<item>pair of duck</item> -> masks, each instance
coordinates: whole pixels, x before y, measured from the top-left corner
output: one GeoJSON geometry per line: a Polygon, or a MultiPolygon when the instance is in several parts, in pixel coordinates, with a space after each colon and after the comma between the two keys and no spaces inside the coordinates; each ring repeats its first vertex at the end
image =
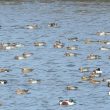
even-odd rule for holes
{"type": "MultiPolygon", "coordinates": [[[[32,30],[35,29],[39,28],[40,27],[36,24],[29,24],[31,25],[26,25],[24,28],[32,30]]],[[[54,23],[50,23],[49,22],[48,27],[58,27],[58,24],[53,22],[54,23]]]]}
{"type": "Polygon", "coordinates": [[[15,59],[18,60],[22,60],[27,58],[33,55],[33,53],[25,52],[23,54],[19,56],[15,56],[15,59]]]}
{"type": "Polygon", "coordinates": [[[0,45],[0,49],[5,50],[15,49],[16,48],[23,47],[24,45],[17,43],[1,43],[0,45]]]}

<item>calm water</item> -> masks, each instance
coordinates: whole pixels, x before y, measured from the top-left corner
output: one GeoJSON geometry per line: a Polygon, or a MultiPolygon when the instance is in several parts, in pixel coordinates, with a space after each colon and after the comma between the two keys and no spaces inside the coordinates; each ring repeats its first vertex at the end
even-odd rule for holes
{"type": "Polygon", "coordinates": [[[95,85],[85,82],[79,83],[83,74],[78,70],[81,66],[85,67],[86,66],[91,67],[91,70],[96,67],[100,67],[103,72],[103,76],[110,77],[110,61],[107,57],[110,55],[110,51],[102,51],[98,49],[103,46],[110,47],[110,45],[98,44],[85,44],[83,41],[84,39],[89,38],[96,40],[110,40],[110,36],[106,36],[102,37],[94,35],[98,31],[110,31],[110,3],[100,2],[89,2],[57,1],[46,2],[43,0],[39,1],[29,2],[0,2],[0,25],[2,26],[0,30],[0,41],[5,43],[10,42],[18,42],[24,44],[25,46],[21,48],[7,51],[0,51],[0,67],[6,67],[12,69],[12,71],[7,73],[0,73],[0,79],[5,79],[9,82],[5,85],[0,85],[0,102],[2,103],[1,110],[94,110],[105,110],[109,109],[110,99],[108,93],[110,89],[106,87],[106,83],[95,85]],[[64,46],[78,45],[79,50],[69,51],[72,52],[79,53],[78,57],[67,57],[63,55],[67,52],[66,48],[58,49],[53,48],[53,45],[56,40],[61,40],[66,45],[64,46]],[[73,106],[65,107],[59,106],[58,102],[61,98],[66,99],[72,98],[76,100],[76,104],[73,106]],[[24,52],[31,52],[35,54],[33,56],[25,60],[16,60],[13,58],[17,55],[20,55],[24,52]],[[15,90],[19,88],[24,89],[29,89],[31,93],[26,95],[16,95],[15,90]],[[87,55],[93,53],[101,56],[101,59],[92,61],[86,60],[87,55]],[[34,69],[34,71],[26,75],[22,75],[20,67],[30,67],[34,69]],[[41,84],[33,84],[31,85],[27,84],[27,80],[31,78],[41,79],[41,84]],[[38,24],[39,28],[34,30],[20,28],[29,24],[34,24],[38,24]],[[69,84],[71,84],[79,87],[78,91],[68,91],[64,88],[69,84]],[[47,47],[36,47],[32,44],[36,41],[43,41],[47,43],[47,47]],[[60,26],[57,28],[52,28],[48,27],[48,23],[55,22],[60,26]],[[67,39],[73,37],[78,37],[79,41],[73,42],[67,39]]]}

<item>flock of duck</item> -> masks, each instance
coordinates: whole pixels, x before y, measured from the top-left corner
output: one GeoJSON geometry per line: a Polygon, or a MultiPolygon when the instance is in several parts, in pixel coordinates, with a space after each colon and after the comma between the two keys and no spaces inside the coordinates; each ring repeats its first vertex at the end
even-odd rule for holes
{"type": "MultiPolygon", "coordinates": [[[[101,67],[98,67],[94,69],[91,72],[89,67],[80,67],[79,70],[81,73],[85,73],[89,72],[89,76],[88,74],[86,75],[84,74],[81,78],[82,81],[84,81],[94,84],[98,84],[102,82],[107,82],[107,86],[110,87],[110,81],[109,77],[108,79],[102,77],[102,73],[103,73],[100,68],[101,67]]],[[[24,47],[25,45],[18,43],[0,43],[0,50],[8,50],[24,47]]],[[[110,41],[106,40],[99,40],[85,39],[84,42],[85,44],[96,43],[106,44],[106,45],[110,44],[110,41]]],[[[32,56],[34,54],[30,52],[24,52],[23,54],[15,56],[14,59],[16,60],[20,60],[27,59],[27,58],[32,56]]],[[[64,100],[59,100],[59,105],[67,106],[70,105],[74,105],[76,102],[72,99],[62,99],[64,100]]],[[[62,42],[60,41],[62,40],[58,40],[53,44],[53,48],[65,48],[65,44],[62,42]]],[[[15,92],[17,93],[15,94],[22,95],[30,93],[30,91],[26,89],[17,89],[15,92]]],[[[87,56],[87,60],[91,60],[100,59],[101,57],[101,56],[94,54],[90,54],[87,56]]],[[[21,70],[23,74],[27,74],[33,71],[33,69],[28,67],[23,67],[25,68],[21,68],[21,70]]],[[[44,46],[48,45],[47,44],[46,42],[40,41],[36,41],[38,42],[34,42],[33,45],[37,47],[44,46]]],[[[28,82],[30,84],[40,83],[42,81],[39,79],[29,79],[28,82]]],[[[66,49],[69,50],[77,50],[80,48],[76,45],[71,45],[73,46],[67,46],[66,49]]],[[[63,54],[68,57],[80,55],[81,54],[69,52],[67,52],[63,54]]],[[[73,85],[68,85],[66,88],[66,90],[76,90],[79,88],[73,85]]],[[[34,24],[32,25],[28,25],[24,28],[29,29],[34,29],[38,28],[38,25],[34,24]]],[[[103,36],[110,35],[110,32],[97,32],[96,35],[101,36],[103,36]]],[[[8,72],[12,71],[11,69],[7,68],[2,68],[2,66],[0,69],[0,73],[4,72],[8,72]]],[[[71,37],[73,38],[68,38],[68,41],[72,41],[75,42],[79,40],[77,37],[71,37]]],[[[1,85],[9,83],[8,82],[8,81],[3,79],[0,79],[0,83],[1,85]]],[[[55,27],[55,28],[59,26],[55,23],[49,23],[48,26],[51,27],[55,27]]],[[[100,48],[100,50],[110,50],[110,48],[105,47],[101,47],[103,48],[100,48]]],[[[110,91],[108,94],[110,95],[110,91]]]]}

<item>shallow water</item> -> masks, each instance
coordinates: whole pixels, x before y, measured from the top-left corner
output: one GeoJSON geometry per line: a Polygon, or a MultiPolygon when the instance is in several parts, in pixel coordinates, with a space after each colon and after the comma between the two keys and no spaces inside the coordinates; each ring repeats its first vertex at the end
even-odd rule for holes
{"type": "Polygon", "coordinates": [[[3,50],[0,51],[0,67],[6,67],[12,69],[12,71],[7,73],[0,73],[0,79],[5,79],[9,82],[5,85],[0,85],[0,102],[2,103],[1,110],[57,110],[74,110],[72,109],[81,110],[85,109],[90,110],[105,110],[109,109],[110,98],[108,95],[109,89],[106,85],[106,83],[95,85],[85,82],[79,83],[83,74],[78,70],[81,66],[85,67],[86,66],[90,67],[92,71],[92,68],[100,67],[103,72],[103,76],[110,77],[110,71],[109,67],[110,65],[110,61],[107,57],[110,55],[109,51],[102,51],[98,49],[103,46],[110,47],[110,45],[91,43],[93,44],[85,44],[84,41],[86,38],[90,38],[94,40],[110,40],[110,36],[99,36],[95,35],[96,32],[101,31],[110,31],[110,26],[109,22],[110,18],[110,3],[102,2],[87,2],[59,1],[55,1],[47,2],[43,1],[25,2],[14,2],[16,1],[8,2],[0,2],[0,25],[2,26],[0,30],[0,41],[5,43],[10,42],[18,42],[24,44],[24,47],[7,51],[3,50]],[[59,99],[68,99],[72,98],[76,100],[76,104],[73,106],[63,107],[58,105],[59,99]],[[13,58],[17,55],[20,55],[24,52],[31,52],[35,55],[25,60],[16,60],[13,58]],[[15,91],[19,88],[29,89],[31,93],[24,95],[16,95],[15,91]],[[58,40],[61,40],[66,46],[61,49],[57,49],[53,48],[53,43],[58,40]],[[21,67],[33,67],[34,71],[26,75],[21,74],[21,67]],[[76,91],[68,91],[64,89],[68,84],[77,85],[79,89],[76,91]],[[91,54],[92,53],[102,56],[101,59],[93,60],[87,60],[87,55],[91,54]],[[27,80],[31,78],[41,79],[41,84],[27,84],[27,80]],[[39,28],[32,30],[21,28],[29,24],[34,24],[38,24],[39,28]],[[47,43],[47,46],[43,47],[35,47],[33,43],[37,41],[43,41],[47,43]],[[67,51],[65,47],[70,45],[78,45],[79,49],[77,50],[67,51]],[[74,57],[68,57],[64,56],[65,52],[73,52],[81,54],[74,57]],[[59,25],[57,28],[48,27],[48,23],[55,22],[59,25]],[[79,41],[73,42],[67,39],[73,37],[78,37],[79,41]]]}

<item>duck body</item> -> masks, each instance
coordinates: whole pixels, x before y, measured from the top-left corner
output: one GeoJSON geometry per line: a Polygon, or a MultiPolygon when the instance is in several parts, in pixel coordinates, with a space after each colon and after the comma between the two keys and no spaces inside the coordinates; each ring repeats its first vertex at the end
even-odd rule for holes
{"type": "Polygon", "coordinates": [[[95,71],[96,74],[101,74],[103,72],[99,69],[101,68],[97,68],[95,71]]]}
{"type": "Polygon", "coordinates": [[[27,24],[26,29],[34,29],[38,28],[38,25],[36,24],[30,24],[32,25],[28,25],[27,24]]]}
{"type": "Polygon", "coordinates": [[[96,35],[101,36],[110,35],[110,32],[105,32],[101,31],[103,32],[97,32],[96,35]]]}
{"type": "Polygon", "coordinates": [[[78,88],[78,87],[70,85],[69,85],[65,88],[68,90],[77,90],[78,88]]]}
{"type": "Polygon", "coordinates": [[[59,103],[61,105],[67,106],[76,104],[74,103],[76,102],[72,99],[68,99],[70,100],[60,100],[59,103]]]}
{"type": "Polygon", "coordinates": [[[58,27],[58,24],[53,22],[54,23],[50,23],[49,22],[48,27],[58,27]]]}
{"type": "Polygon", "coordinates": [[[17,60],[20,60],[27,59],[22,55],[18,56],[15,56],[16,61],[17,60]]]}
{"type": "Polygon", "coordinates": [[[46,46],[46,43],[44,42],[34,42],[34,46],[46,46]]]}
{"type": "Polygon", "coordinates": [[[69,46],[65,48],[68,50],[78,50],[78,46],[69,46]]]}
{"type": "Polygon", "coordinates": [[[34,70],[31,68],[25,67],[21,69],[22,73],[25,73],[23,74],[31,72],[34,70]]]}
{"type": "Polygon", "coordinates": [[[0,84],[6,84],[7,82],[7,80],[0,80],[0,84]]]}
{"type": "Polygon", "coordinates": [[[79,68],[80,72],[89,72],[89,67],[81,67],[79,68]]]}
{"type": "Polygon", "coordinates": [[[55,48],[63,48],[64,47],[64,43],[63,43],[60,41],[56,41],[53,46],[55,48]]]}
{"type": "Polygon", "coordinates": [[[72,42],[78,41],[78,38],[76,37],[72,37],[74,38],[68,38],[69,41],[74,41],[72,42]]]}
{"type": "Polygon", "coordinates": [[[16,92],[16,94],[21,95],[28,94],[29,92],[29,90],[23,89],[17,89],[16,92]]]}
{"type": "Polygon", "coordinates": [[[87,56],[87,59],[90,60],[101,59],[101,56],[92,54],[91,54],[87,56]]]}
{"type": "Polygon", "coordinates": [[[25,52],[21,55],[24,55],[22,56],[26,58],[32,56],[33,54],[34,53],[25,52]]]}
{"type": "Polygon", "coordinates": [[[41,81],[41,80],[29,79],[28,82],[30,84],[34,84],[42,82],[41,81]]]}

